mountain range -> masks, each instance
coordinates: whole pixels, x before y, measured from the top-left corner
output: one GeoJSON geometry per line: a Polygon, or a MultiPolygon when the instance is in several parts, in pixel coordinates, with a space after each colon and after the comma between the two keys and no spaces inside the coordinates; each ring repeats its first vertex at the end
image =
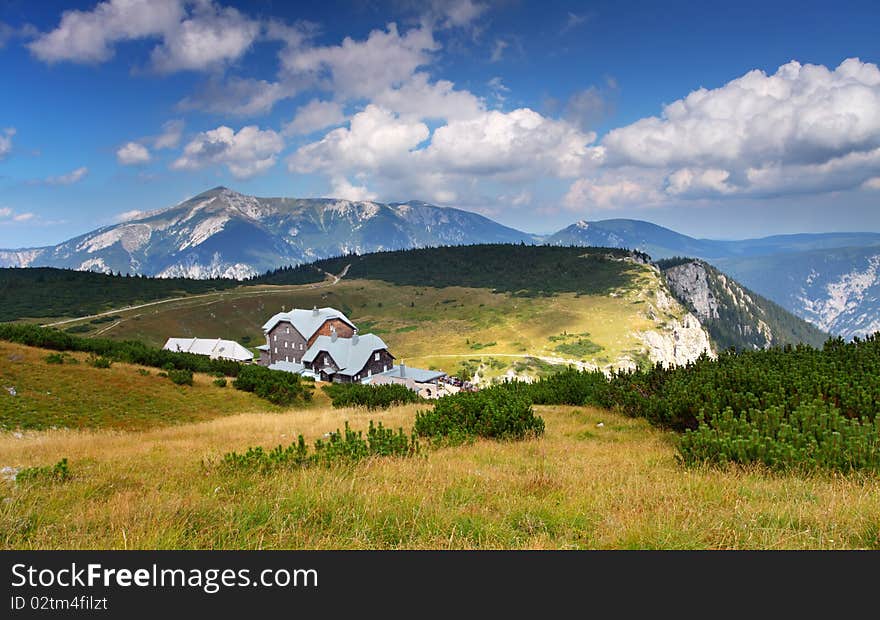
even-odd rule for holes
{"type": "Polygon", "coordinates": [[[0,250],[0,267],[44,266],[105,272],[136,273],[149,276],[202,278],[223,277],[242,279],[285,265],[296,265],[338,255],[431,246],[488,243],[535,243],[626,248],[643,251],[656,260],[678,257],[698,257],[757,293],[825,331],[851,338],[880,330],[880,233],[835,233],[783,235],[735,241],[694,238],[648,222],[622,219],[578,222],[551,235],[541,236],[519,231],[472,212],[415,201],[388,204],[329,199],[258,198],[218,186],[172,207],[142,214],[135,219],[104,227],[50,247],[0,250]]]}

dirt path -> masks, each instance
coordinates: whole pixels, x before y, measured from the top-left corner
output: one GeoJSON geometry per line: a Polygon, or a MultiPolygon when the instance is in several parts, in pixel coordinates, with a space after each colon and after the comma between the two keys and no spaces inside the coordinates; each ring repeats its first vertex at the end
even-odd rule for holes
{"type": "Polygon", "coordinates": [[[531,358],[540,360],[553,365],[571,365],[576,367],[580,370],[593,370],[598,369],[596,365],[588,362],[584,362],[580,360],[530,354],[517,354],[469,352],[460,354],[442,354],[418,356],[407,356],[406,360],[433,358],[465,358],[488,357],[525,358],[531,358]]]}
{"type": "MultiPolygon", "coordinates": [[[[165,299],[146,303],[118,308],[104,312],[44,324],[43,327],[55,327],[67,324],[116,314],[122,312],[126,312],[168,303],[225,295],[232,291],[228,290],[165,299]]],[[[335,285],[346,276],[351,265],[347,264],[338,275],[324,272],[331,281],[327,280],[323,282],[304,285],[292,285],[279,289],[272,289],[258,288],[248,291],[237,291],[236,295],[241,296],[271,293],[286,293],[292,288],[322,288],[335,285]]],[[[120,321],[98,332],[103,333],[119,324],[120,321]]]]}

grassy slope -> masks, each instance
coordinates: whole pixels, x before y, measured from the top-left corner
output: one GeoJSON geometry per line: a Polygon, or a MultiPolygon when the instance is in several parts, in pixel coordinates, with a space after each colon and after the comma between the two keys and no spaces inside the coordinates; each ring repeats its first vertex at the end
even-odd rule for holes
{"type": "Polygon", "coordinates": [[[108,324],[92,325],[92,333],[119,339],[134,338],[160,347],[168,336],[224,337],[246,342],[252,347],[263,342],[261,327],[266,318],[286,307],[334,306],[346,312],[364,331],[380,335],[398,359],[422,367],[437,367],[453,373],[468,359],[496,360],[495,368],[486,368],[486,375],[501,375],[507,368],[523,360],[526,355],[568,358],[573,356],[554,350],[564,341],[549,339],[566,334],[583,334],[602,349],[578,358],[603,366],[626,355],[637,359],[644,346],[634,332],[657,327],[645,314],[652,289],[660,285],[655,271],[637,265],[614,295],[561,293],[548,297],[523,298],[510,293],[495,293],[485,288],[402,286],[379,281],[344,279],[336,285],[317,288],[310,286],[242,287],[232,291],[117,313],[121,320],[108,324]]]}
{"type": "Polygon", "coordinates": [[[27,431],[22,438],[0,432],[0,466],[45,465],[69,457],[74,478],[65,483],[0,483],[0,548],[779,548],[880,548],[880,480],[855,477],[769,475],[758,470],[686,470],[676,463],[669,435],[648,427],[646,423],[591,408],[541,407],[548,428],[544,439],[509,443],[484,441],[428,453],[427,457],[409,460],[381,459],[347,468],[290,471],[271,474],[226,473],[201,465],[232,449],[289,442],[300,432],[310,441],[350,420],[354,428],[365,428],[371,416],[393,426],[411,426],[415,406],[376,412],[322,408],[290,413],[228,416],[201,423],[130,433],[103,431],[27,431]]]}
{"type": "Polygon", "coordinates": [[[138,373],[140,367],[115,363],[108,369],[95,368],[86,363],[86,354],[71,354],[81,363],[49,364],[44,361],[50,351],[0,341],[0,387],[13,386],[18,394],[13,397],[4,389],[0,391],[0,429],[61,427],[84,428],[143,429],[158,425],[199,421],[241,412],[276,410],[272,405],[250,393],[238,391],[229,386],[221,388],[212,385],[213,377],[195,374],[193,386],[177,386],[166,378],[159,377],[156,369],[143,369],[151,373],[147,376],[138,373]]]}

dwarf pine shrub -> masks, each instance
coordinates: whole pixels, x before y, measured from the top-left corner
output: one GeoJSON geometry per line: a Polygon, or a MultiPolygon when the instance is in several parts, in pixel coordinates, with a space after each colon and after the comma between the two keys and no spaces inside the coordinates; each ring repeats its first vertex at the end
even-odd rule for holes
{"type": "Polygon", "coordinates": [[[508,439],[523,439],[530,436],[541,436],[544,431],[544,420],[539,416],[535,415],[531,401],[526,394],[501,384],[476,392],[463,392],[438,399],[433,409],[420,411],[416,415],[414,431],[419,436],[457,440],[473,437],[508,439]]]}
{"type": "Polygon", "coordinates": [[[393,406],[423,401],[418,394],[405,386],[400,384],[368,385],[357,383],[350,384],[332,383],[321,388],[330,396],[334,408],[362,406],[370,410],[383,409],[393,406]]]}
{"type": "Polygon", "coordinates": [[[48,481],[63,482],[69,479],[70,473],[68,459],[64,458],[52,466],[42,466],[26,468],[21,469],[16,475],[15,482],[41,481],[48,481]]]}
{"type": "Polygon", "coordinates": [[[731,462],[744,464],[759,463],[776,470],[806,470],[829,469],[846,473],[855,470],[867,470],[880,472],[880,418],[847,418],[831,403],[818,399],[801,404],[788,414],[782,406],[773,406],[764,410],[753,409],[735,416],[734,410],[728,406],[723,412],[701,420],[697,430],[687,430],[677,443],[680,459],[687,465],[706,463],[723,465],[731,462]]]}
{"type": "Polygon", "coordinates": [[[330,466],[336,464],[352,463],[371,457],[407,457],[417,455],[420,450],[417,438],[413,435],[407,435],[401,427],[395,431],[371,420],[366,438],[361,431],[352,431],[347,421],[343,430],[330,433],[327,439],[320,439],[315,442],[313,451],[310,452],[301,434],[296,442],[286,447],[280,445],[267,451],[260,447],[250,447],[242,454],[231,452],[224,455],[220,466],[233,469],[241,469],[265,472],[280,468],[292,468],[319,465],[330,466]]]}
{"type": "Polygon", "coordinates": [[[193,372],[187,369],[171,369],[167,371],[168,378],[174,383],[178,385],[184,385],[193,386],[193,372]]]}

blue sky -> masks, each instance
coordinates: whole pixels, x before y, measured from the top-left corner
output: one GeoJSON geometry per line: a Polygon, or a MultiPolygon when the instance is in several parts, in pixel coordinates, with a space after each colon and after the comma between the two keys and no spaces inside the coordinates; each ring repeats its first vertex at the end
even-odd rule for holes
{"type": "Polygon", "coordinates": [[[0,103],[0,248],[53,244],[100,226],[173,204],[218,184],[260,196],[323,196],[391,201],[415,199],[472,210],[524,230],[547,233],[576,221],[625,217],[653,221],[696,236],[730,238],[803,231],[880,230],[880,44],[877,36],[880,8],[876,2],[634,3],[433,1],[363,2],[230,2],[203,0],[111,0],[99,3],[9,0],[0,7],[0,70],[5,88],[0,103]]]}

